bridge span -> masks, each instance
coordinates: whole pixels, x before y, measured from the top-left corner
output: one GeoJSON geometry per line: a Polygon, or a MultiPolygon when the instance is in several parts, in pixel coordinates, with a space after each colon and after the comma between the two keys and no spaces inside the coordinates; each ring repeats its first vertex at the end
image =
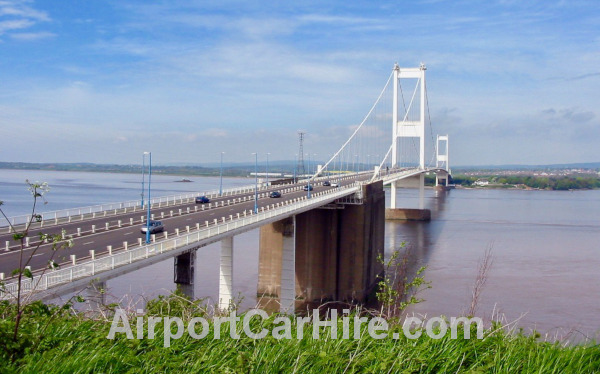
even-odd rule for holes
{"type": "Polygon", "coordinates": [[[376,260],[383,250],[383,222],[385,215],[385,196],[382,185],[391,185],[391,210],[396,209],[395,188],[406,186],[424,188],[424,174],[436,174],[436,184],[448,184],[450,173],[448,162],[448,136],[437,136],[435,165],[426,166],[424,161],[425,119],[425,68],[401,69],[396,65],[388,82],[394,77],[393,126],[393,140],[384,157],[370,170],[343,173],[358,157],[359,147],[373,137],[373,130],[364,125],[373,110],[338,151],[310,179],[286,185],[242,188],[228,191],[222,196],[212,196],[210,204],[195,204],[193,195],[149,200],[152,219],[165,221],[165,233],[153,234],[150,244],[141,239],[140,228],[147,220],[145,211],[136,204],[122,203],[44,214],[40,222],[32,222],[31,217],[17,217],[8,220],[6,227],[0,229],[0,243],[5,243],[4,251],[0,252],[0,276],[4,283],[0,296],[11,299],[19,290],[36,298],[45,298],[86,287],[91,281],[100,282],[169,258],[175,257],[175,282],[181,284],[184,289],[193,287],[193,261],[198,249],[215,242],[221,242],[219,307],[226,310],[232,302],[234,236],[256,228],[261,229],[258,294],[274,297],[281,312],[293,312],[298,303],[326,300],[364,301],[383,270],[376,260]],[[32,255],[29,265],[34,276],[20,283],[5,276],[20,265],[20,249],[11,241],[13,233],[25,225],[30,225],[30,238],[26,239],[25,255],[32,255]],[[421,91],[421,103],[405,105],[404,120],[398,120],[399,107],[398,86],[404,75],[418,80],[414,92],[421,91]],[[412,167],[402,166],[398,149],[398,138],[418,138],[420,143],[418,164],[412,167]],[[53,251],[50,244],[36,242],[39,232],[60,234],[73,239],[73,249],[60,253],[53,251]],[[420,106],[418,120],[411,119],[410,112],[420,106]],[[282,193],[281,198],[269,198],[269,193],[276,190],[282,193]],[[60,265],[59,269],[47,270],[50,261],[60,265]],[[326,180],[339,183],[338,187],[324,186],[326,180]],[[440,141],[445,144],[445,151],[441,152],[440,141]],[[315,189],[304,191],[308,184],[315,189]]]}

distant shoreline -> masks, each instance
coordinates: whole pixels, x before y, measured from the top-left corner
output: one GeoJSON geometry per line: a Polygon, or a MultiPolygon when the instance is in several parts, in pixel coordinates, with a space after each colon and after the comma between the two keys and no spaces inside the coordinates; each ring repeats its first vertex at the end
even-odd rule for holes
{"type": "MultiPolygon", "coordinates": [[[[81,164],[38,164],[16,163],[8,163],[0,162],[0,170],[21,170],[40,171],[63,172],[80,172],[103,173],[128,174],[141,174],[141,165],[113,165],[81,164]]],[[[213,176],[218,177],[220,170],[211,168],[194,167],[153,166],[152,169],[153,174],[162,175],[167,175],[179,177],[200,176],[208,177],[213,176]]],[[[248,175],[245,171],[239,170],[223,169],[223,177],[245,177],[248,175]]]]}
{"type": "MultiPolygon", "coordinates": [[[[476,171],[473,169],[466,172],[462,170],[458,173],[451,175],[456,188],[483,189],[538,190],[587,190],[600,189],[600,176],[597,170],[589,169],[582,170],[562,169],[546,172],[538,173],[534,170],[513,170],[509,171],[497,170],[493,171],[487,170],[476,171]]],[[[143,171],[141,165],[116,165],[81,163],[34,163],[12,162],[0,162],[0,170],[18,170],[64,172],[81,172],[127,174],[139,174],[143,171]]],[[[219,177],[222,169],[197,166],[152,166],[152,174],[184,178],[175,182],[188,182],[193,177],[219,177]]],[[[254,166],[244,167],[240,166],[222,168],[223,177],[247,178],[254,170],[254,166]]],[[[434,176],[426,175],[426,186],[432,186],[435,182],[434,176]]],[[[286,169],[281,167],[277,169],[273,168],[272,173],[291,173],[286,169]]]]}

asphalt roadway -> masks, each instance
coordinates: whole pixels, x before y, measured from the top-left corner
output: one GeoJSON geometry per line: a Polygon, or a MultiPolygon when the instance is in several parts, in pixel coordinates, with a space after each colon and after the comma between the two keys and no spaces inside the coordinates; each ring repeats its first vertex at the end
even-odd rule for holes
{"type": "MultiPolygon", "coordinates": [[[[144,243],[146,235],[141,232],[142,224],[146,218],[146,211],[140,211],[93,218],[89,217],[83,220],[56,225],[50,225],[30,230],[29,246],[20,251],[20,242],[14,241],[13,234],[5,233],[0,235],[0,273],[4,273],[7,281],[14,270],[24,267],[26,260],[34,273],[48,267],[51,260],[60,266],[70,265],[72,261],[70,256],[75,254],[77,262],[91,258],[91,249],[96,257],[108,254],[108,246],[112,246],[112,253],[125,250],[124,241],[129,248],[138,246],[140,237],[144,243]],[[66,230],[66,237],[72,236],[74,245],[70,248],[53,250],[51,244],[40,244],[39,232],[61,235],[62,230],[66,230]],[[5,242],[9,240],[9,251],[5,250],[5,242]],[[117,227],[120,219],[122,227],[117,227]],[[96,229],[92,234],[92,224],[96,229]],[[79,227],[81,235],[77,235],[79,227]]],[[[179,229],[180,233],[186,232],[186,226],[190,226],[190,230],[195,230],[197,223],[206,228],[206,220],[212,225],[215,219],[221,221],[223,217],[235,216],[254,209],[254,192],[210,199],[211,207],[207,204],[186,203],[151,209],[154,219],[162,221],[169,237],[175,234],[175,229],[179,229]],[[247,201],[235,202],[228,205],[226,201],[246,197],[247,201]],[[217,208],[214,203],[220,203],[217,208]],[[191,213],[186,213],[189,207],[191,213]],[[201,210],[202,205],[206,206],[201,210]]],[[[258,199],[258,209],[272,204],[306,196],[307,192],[301,188],[306,184],[289,184],[272,187],[258,192],[264,196],[258,199]],[[281,191],[281,198],[268,198],[270,191],[281,191]],[[297,187],[288,193],[283,190],[297,187]]],[[[323,191],[337,187],[323,186],[321,181],[313,184],[314,189],[311,193],[323,191]]],[[[354,184],[355,178],[340,181],[340,185],[354,184]]],[[[156,235],[157,240],[165,237],[161,232],[156,235]]],[[[358,179],[366,179],[367,175],[361,174],[358,179]]]]}

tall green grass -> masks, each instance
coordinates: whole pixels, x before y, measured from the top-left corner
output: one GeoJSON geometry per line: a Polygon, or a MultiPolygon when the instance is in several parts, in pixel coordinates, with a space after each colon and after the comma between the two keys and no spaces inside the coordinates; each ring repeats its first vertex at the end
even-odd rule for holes
{"type": "MultiPolygon", "coordinates": [[[[204,339],[195,340],[186,333],[179,340],[172,340],[169,348],[163,347],[163,325],[157,324],[155,339],[126,339],[125,334],[119,333],[114,340],[107,339],[111,320],[91,319],[65,312],[53,318],[43,311],[28,315],[27,339],[32,339],[13,362],[5,353],[0,360],[0,372],[5,373],[253,373],[510,373],[600,373],[600,348],[593,343],[571,346],[538,341],[536,336],[528,336],[518,333],[509,333],[496,325],[486,330],[483,339],[461,339],[452,340],[449,333],[438,341],[425,335],[413,340],[402,337],[397,340],[389,338],[378,340],[370,338],[363,323],[360,339],[336,339],[329,338],[329,328],[322,328],[319,341],[312,338],[312,325],[306,325],[303,339],[276,340],[269,334],[265,339],[253,340],[242,333],[239,340],[230,338],[228,324],[221,325],[221,339],[213,339],[214,323],[210,323],[210,332],[204,339]]],[[[197,304],[190,304],[192,308],[165,298],[148,304],[148,316],[183,316],[185,322],[194,316],[206,316],[206,311],[197,304]]],[[[271,332],[274,323],[273,316],[261,323],[271,332]]],[[[253,331],[260,330],[260,319],[252,319],[253,331]]],[[[135,337],[135,319],[131,317],[130,321],[135,337]]],[[[0,328],[10,327],[5,318],[0,328]]],[[[390,329],[401,331],[398,325],[390,329]]],[[[338,329],[342,331],[341,319],[338,329]]],[[[240,322],[238,332],[242,330],[240,322]]]]}

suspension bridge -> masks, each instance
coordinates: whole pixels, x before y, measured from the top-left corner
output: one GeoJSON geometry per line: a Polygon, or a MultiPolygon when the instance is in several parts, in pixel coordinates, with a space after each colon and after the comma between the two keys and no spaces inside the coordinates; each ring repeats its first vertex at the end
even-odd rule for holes
{"type": "Polygon", "coordinates": [[[155,198],[147,202],[151,209],[150,218],[163,220],[166,229],[163,233],[153,234],[149,243],[134,235],[147,220],[145,207],[133,201],[43,213],[38,221],[27,216],[9,218],[0,229],[0,243],[6,243],[0,255],[0,298],[10,299],[20,295],[37,298],[48,298],[89,286],[91,281],[102,285],[106,280],[175,257],[175,282],[193,296],[195,256],[201,255],[201,248],[216,241],[221,243],[218,307],[225,309],[231,305],[233,298],[233,260],[235,235],[260,228],[259,275],[257,294],[273,299],[281,312],[292,312],[299,304],[322,300],[364,301],[383,270],[375,259],[383,252],[384,218],[407,218],[397,206],[396,188],[415,187],[420,189],[420,211],[423,207],[424,175],[435,174],[436,185],[447,186],[450,176],[448,135],[433,136],[425,80],[426,67],[422,64],[417,68],[401,68],[396,64],[379,96],[361,123],[353,127],[349,136],[324,164],[318,166],[314,174],[285,185],[262,185],[202,193],[212,200],[206,204],[195,204],[195,194],[155,198]],[[30,229],[23,254],[33,275],[19,283],[7,275],[22,264],[20,247],[11,239],[13,234],[28,225],[30,229]],[[58,233],[73,240],[73,246],[68,252],[68,257],[57,255],[49,243],[40,242],[38,232],[58,233]],[[386,210],[383,185],[391,185],[390,208],[386,210]],[[281,199],[270,198],[270,191],[281,192],[281,199]],[[60,264],[60,268],[48,269],[48,262],[60,264]],[[428,154],[432,159],[426,164],[428,154]]]}

